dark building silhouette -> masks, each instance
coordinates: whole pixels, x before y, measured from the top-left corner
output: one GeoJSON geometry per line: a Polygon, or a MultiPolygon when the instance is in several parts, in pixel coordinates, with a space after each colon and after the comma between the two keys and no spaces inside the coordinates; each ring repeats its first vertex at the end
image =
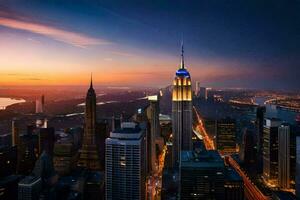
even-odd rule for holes
{"type": "Polygon", "coordinates": [[[104,171],[105,165],[105,139],[109,137],[109,125],[106,120],[102,120],[96,124],[96,143],[98,147],[98,154],[99,156],[101,169],[103,169],[104,171]]]}
{"type": "Polygon", "coordinates": [[[18,187],[18,200],[38,200],[41,192],[42,190],[42,181],[40,177],[31,176],[27,176],[19,182],[18,187]]]}
{"type": "Polygon", "coordinates": [[[17,146],[17,173],[26,175],[30,174],[33,169],[35,162],[37,158],[35,152],[35,151],[37,148],[38,139],[37,135],[29,134],[24,134],[26,135],[21,135],[19,138],[19,143],[17,146]]]}
{"type": "Polygon", "coordinates": [[[13,200],[18,199],[18,185],[19,181],[24,177],[21,175],[8,175],[10,176],[1,177],[0,180],[0,199],[7,200],[13,200]]]}
{"type": "Polygon", "coordinates": [[[224,153],[235,153],[236,151],[236,124],[235,120],[230,118],[226,118],[226,119],[219,120],[218,119],[216,127],[217,125],[216,132],[217,130],[216,138],[217,150],[218,150],[224,153]]]}
{"type": "Polygon", "coordinates": [[[255,120],[256,126],[256,131],[257,137],[256,135],[257,141],[257,167],[258,173],[262,173],[263,171],[263,158],[262,160],[263,152],[263,139],[264,121],[264,117],[266,110],[266,108],[261,106],[257,108],[256,115],[256,122],[255,120]]]}
{"type": "Polygon", "coordinates": [[[181,151],[181,159],[180,176],[181,174],[180,183],[180,200],[208,199],[224,200],[224,195],[225,167],[224,162],[217,151],[206,151],[201,152],[191,151],[181,151]]]}
{"type": "Polygon", "coordinates": [[[244,200],[244,184],[243,180],[236,171],[231,168],[227,168],[225,171],[225,175],[224,190],[224,200],[244,200]]]}
{"type": "Polygon", "coordinates": [[[244,131],[242,139],[242,142],[240,150],[240,159],[246,167],[253,167],[256,163],[257,155],[256,150],[256,146],[255,133],[253,129],[249,128],[245,128],[244,131]]]}
{"type": "Polygon", "coordinates": [[[91,200],[104,200],[105,195],[104,184],[104,172],[93,172],[89,171],[91,172],[87,172],[84,189],[84,199],[91,200]]]}
{"type": "Polygon", "coordinates": [[[103,166],[101,166],[101,160],[99,156],[99,149],[97,145],[96,138],[96,95],[94,90],[93,87],[92,79],[91,78],[90,87],[87,93],[86,97],[85,106],[85,118],[83,142],[82,146],[80,150],[80,156],[78,162],[78,166],[86,168],[92,170],[99,170],[103,169],[103,166]]]}
{"type": "Polygon", "coordinates": [[[53,149],[55,141],[55,131],[53,127],[49,128],[39,128],[38,131],[38,155],[41,155],[43,151],[47,151],[50,155],[51,154],[53,153],[53,149]]]}
{"type": "Polygon", "coordinates": [[[3,177],[11,175],[16,173],[17,159],[17,146],[0,146],[0,178],[3,177]]]}
{"type": "Polygon", "coordinates": [[[295,183],[296,195],[297,199],[300,199],[300,136],[296,136],[296,167],[295,165],[296,169],[295,169],[296,171],[295,183]]]}

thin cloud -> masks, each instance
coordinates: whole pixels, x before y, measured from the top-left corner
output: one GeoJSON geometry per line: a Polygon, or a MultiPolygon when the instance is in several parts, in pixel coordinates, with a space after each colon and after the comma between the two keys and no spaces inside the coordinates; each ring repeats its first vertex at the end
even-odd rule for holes
{"type": "Polygon", "coordinates": [[[20,78],[22,79],[18,79],[21,80],[34,81],[40,81],[45,79],[37,78],[20,78]]]}
{"type": "Polygon", "coordinates": [[[68,31],[54,27],[42,24],[30,22],[23,21],[18,19],[13,19],[4,17],[0,17],[0,26],[2,26],[14,29],[27,31],[45,36],[53,39],[57,41],[63,42],[77,47],[86,48],[87,46],[96,45],[103,45],[110,44],[110,42],[100,39],[87,36],[83,34],[68,31]]]}

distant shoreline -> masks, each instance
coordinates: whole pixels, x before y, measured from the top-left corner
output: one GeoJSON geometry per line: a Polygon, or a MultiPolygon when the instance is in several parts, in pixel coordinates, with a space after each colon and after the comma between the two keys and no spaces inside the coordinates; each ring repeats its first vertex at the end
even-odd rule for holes
{"type": "Polygon", "coordinates": [[[9,106],[21,103],[25,103],[27,101],[21,98],[4,97],[0,97],[0,110],[4,110],[9,106]]]}

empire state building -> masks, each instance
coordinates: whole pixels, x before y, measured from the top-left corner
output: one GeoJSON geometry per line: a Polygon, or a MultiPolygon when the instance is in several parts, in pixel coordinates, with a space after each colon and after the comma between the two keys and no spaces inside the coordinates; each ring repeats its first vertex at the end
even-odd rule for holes
{"type": "Polygon", "coordinates": [[[101,168],[100,157],[99,159],[98,149],[96,143],[96,96],[95,92],[93,88],[92,77],[91,79],[90,88],[89,88],[86,96],[85,109],[85,123],[83,141],[82,147],[80,151],[80,156],[78,162],[78,166],[79,166],[92,170],[100,170],[101,168]]]}
{"type": "Polygon", "coordinates": [[[173,81],[172,104],[172,121],[173,143],[173,154],[172,152],[173,157],[172,161],[174,167],[178,166],[180,159],[180,150],[192,150],[192,94],[191,77],[184,64],[183,45],[182,46],[181,59],[181,63],[180,68],[176,71],[176,75],[173,81]]]}

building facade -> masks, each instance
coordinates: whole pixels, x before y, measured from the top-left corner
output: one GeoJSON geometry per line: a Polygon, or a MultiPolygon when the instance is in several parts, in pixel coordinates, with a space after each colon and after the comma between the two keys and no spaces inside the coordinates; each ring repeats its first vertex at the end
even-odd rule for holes
{"type": "Polygon", "coordinates": [[[278,178],[278,184],[280,188],[285,189],[289,189],[290,187],[290,141],[290,127],[287,125],[281,125],[278,130],[278,178]]]}
{"type": "Polygon", "coordinates": [[[207,95],[207,88],[205,87],[200,87],[199,93],[199,97],[205,100],[207,100],[208,96],[207,95]]]}
{"type": "Polygon", "coordinates": [[[153,95],[155,96],[150,96],[149,95],[148,100],[150,104],[148,108],[147,109],[147,117],[149,121],[150,125],[150,137],[148,137],[149,153],[148,161],[149,163],[150,168],[150,172],[154,172],[155,171],[157,166],[156,147],[156,139],[160,137],[160,131],[159,112],[160,112],[159,105],[159,96],[157,95],[153,95]]]}
{"type": "Polygon", "coordinates": [[[235,153],[236,151],[236,123],[234,119],[226,118],[227,119],[218,120],[216,126],[216,132],[217,130],[216,139],[217,149],[222,152],[226,154],[229,153],[235,153]]]}
{"type": "Polygon", "coordinates": [[[131,122],[121,123],[121,128],[111,132],[110,137],[106,139],[106,150],[105,169],[106,198],[107,200],[120,199],[143,200],[145,199],[146,187],[146,138],[145,131],[138,126],[134,123],[131,122]]]}
{"type": "Polygon", "coordinates": [[[300,199],[300,136],[297,136],[296,139],[296,178],[295,183],[296,195],[297,199],[300,199]]]}
{"type": "Polygon", "coordinates": [[[224,195],[225,167],[224,162],[217,151],[210,151],[204,152],[182,151],[180,174],[180,198],[178,198],[182,200],[205,199],[214,199],[219,200],[224,199],[224,195]]]}
{"type": "Polygon", "coordinates": [[[258,107],[256,111],[256,120],[255,122],[256,126],[257,144],[257,167],[258,173],[262,173],[263,169],[263,157],[262,159],[263,153],[263,140],[264,120],[264,116],[266,111],[266,107],[258,107]]]}
{"type": "Polygon", "coordinates": [[[18,200],[38,200],[42,189],[42,181],[40,177],[31,176],[27,176],[19,182],[18,187],[18,200]]]}
{"type": "Polygon", "coordinates": [[[180,161],[180,150],[192,150],[192,91],[191,78],[189,72],[185,68],[184,64],[183,49],[182,45],[181,64],[180,68],[176,71],[176,75],[173,81],[172,102],[172,115],[173,149],[173,167],[178,166],[180,161]]]}
{"type": "Polygon", "coordinates": [[[197,81],[195,83],[195,96],[199,97],[200,89],[200,83],[201,82],[197,81]]]}
{"type": "Polygon", "coordinates": [[[264,125],[263,136],[264,141],[263,146],[263,178],[267,184],[275,188],[278,184],[278,128],[281,124],[281,120],[279,119],[273,118],[271,119],[265,119],[264,125]]]}

